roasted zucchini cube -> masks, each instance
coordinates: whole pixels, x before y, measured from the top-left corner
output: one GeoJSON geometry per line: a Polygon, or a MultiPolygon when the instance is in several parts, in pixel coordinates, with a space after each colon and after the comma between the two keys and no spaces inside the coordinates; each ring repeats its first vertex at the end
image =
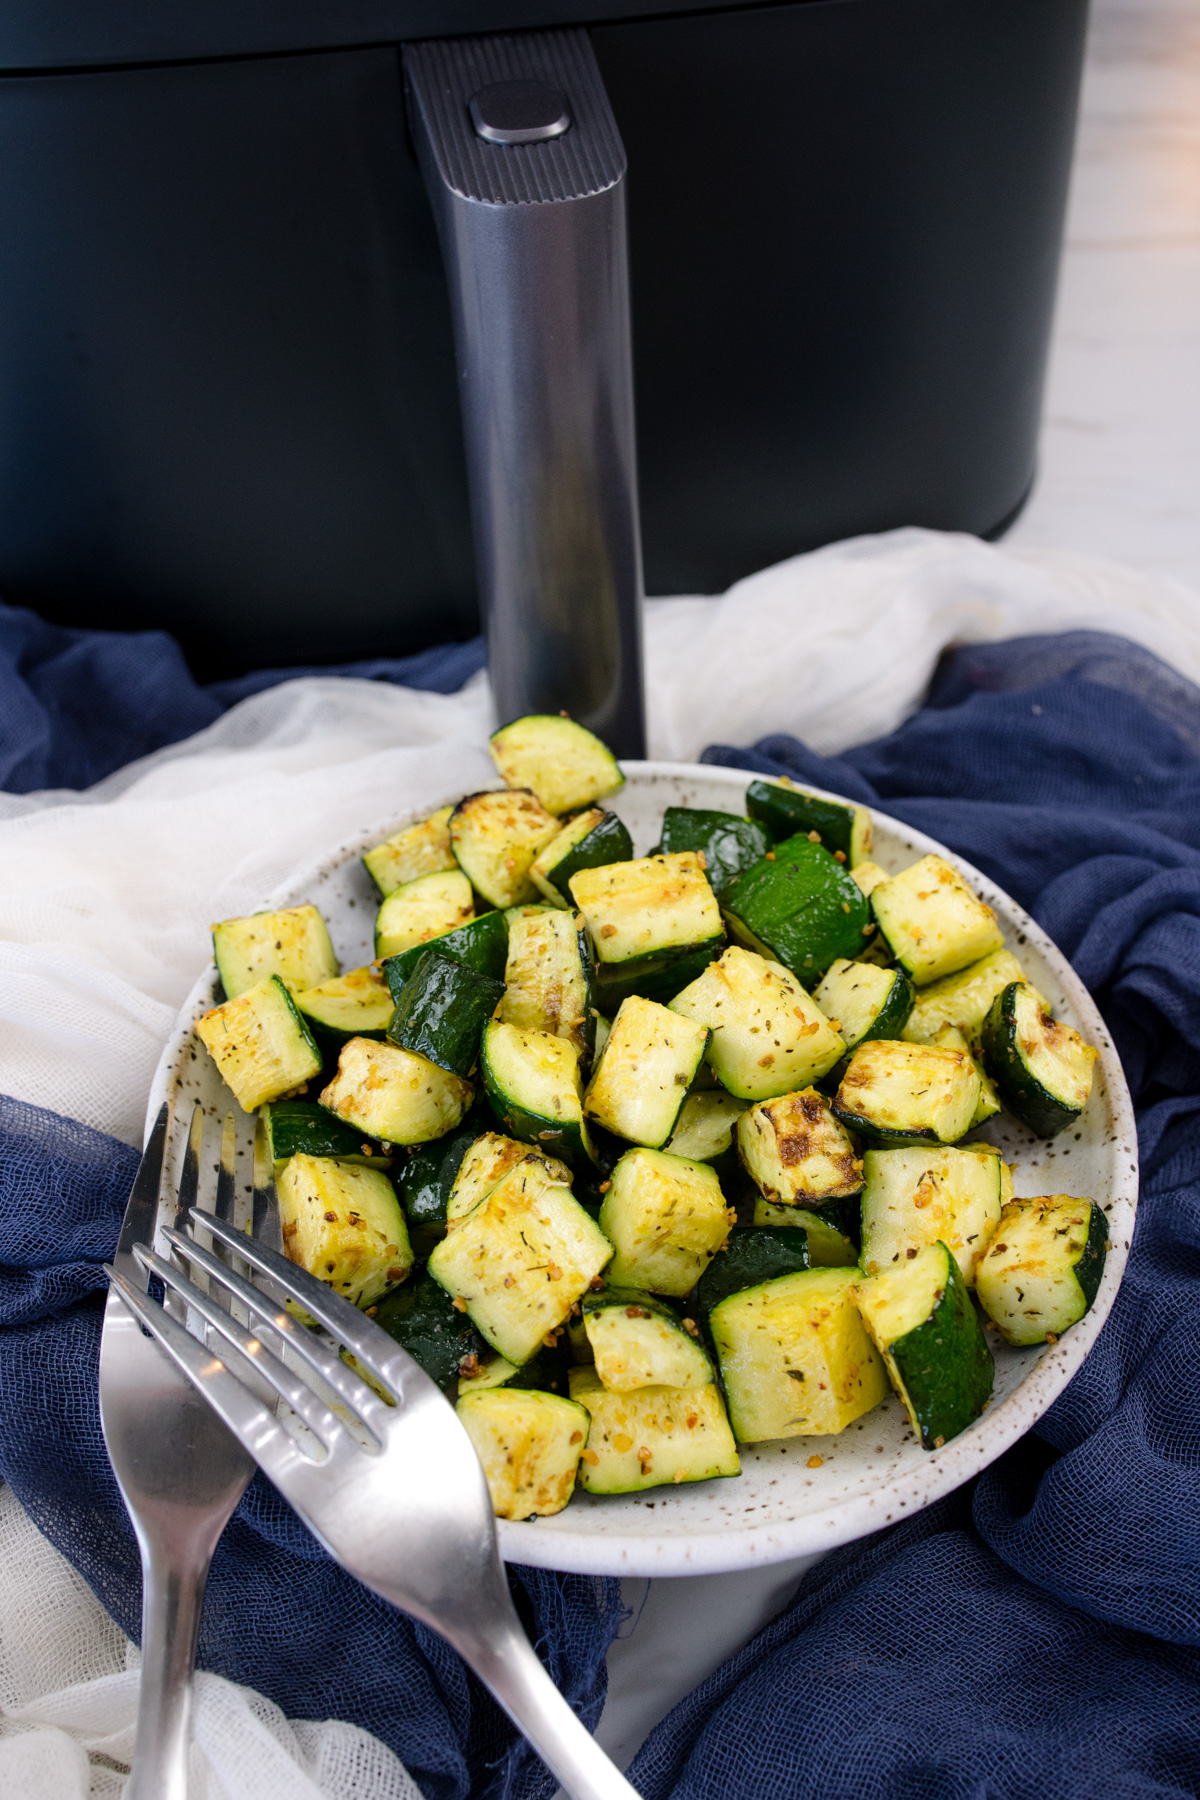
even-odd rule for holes
{"type": "Polygon", "coordinates": [[[782,1276],[807,1270],[813,1265],[807,1233],[803,1228],[785,1227],[735,1226],[731,1232],[724,1251],[709,1264],[697,1283],[695,1301],[698,1318],[706,1326],[714,1308],[730,1295],[782,1276]]]}
{"type": "Polygon", "coordinates": [[[961,1148],[911,1148],[868,1151],[864,1157],[864,1190],[862,1200],[862,1265],[867,1274],[883,1273],[913,1258],[926,1244],[941,1241],[948,1245],[968,1285],[974,1287],[976,1268],[1001,1214],[1004,1165],[998,1153],[984,1145],[961,1148]]]}
{"type": "Polygon", "coordinates": [[[942,1027],[931,1041],[931,1047],[959,1051],[970,1057],[980,1077],[980,1097],[971,1121],[971,1129],[976,1128],[1001,1112],[1001,1104],[995,1085],[987,1074],[966,1037],[955,1026],[947,1025],[942,1027]]]}
{"type": "Polygon", "coordinates": [[[315,906],[308,904],[293,908],[264,912],[220,922],[211,927],[215,962],[228,1000],[235,998],[275,974],[293,994],[319,984],[338,974],[339,967],[324,919],[315,906]]]}
{"type": "Polygon", "coordinates": [[[471,1393],[459,1399],[456,1410],[482,1464],[496,1516],[516,1520],[552,1515],[564,1509],[573,1493],[580,1456],[586,1445],[591,1420],[585,1408],[568,1398],[550,1393],[499,1386],[471,1393]]]}
{"type": "Polygon", "coordinates": [[[664,1145],[674,1131],[687,1090],[702,1061],[708,1039],[708,1029],[656,1003],[634,996],[622,1002],[584,1096],[584,1111],[591,1120],[629,1141],[653,1148],[664,1145]]]}
{"type": "Polygon", "coordinates": [[[750,819],[762,822],[775,840],[785,840],[800,834],[810,835],[840,861],[854,868],[870,856],[873,835],[870,811],[864,807],[840,803],[799,788],[786,778],[751,781],[746,794],[746,806],[750,819]]]}
{"type": "Polygon", "coordinates": [[[947,1025],[959,1030],[978,1055],[983,1024],[994,1000],[1011,982],[1024,980],[1020,964],[1010,951],[1002,949],[991,953],[961,971],[925,986],[918,993],[904,1028],[895,1034],[915,1043],[932,1043],[947,1025]]]}
{"type": "MultiPolygon", "coordinates": [[[[426,1272],[390,1291],[370,1312],[376,1323],[415,1359],[452,1402],[457,1398],[461,1370],[481,1367],[490,1349],[467,1314],[455,1306],[452,1299],[426,1272]]],[[[361,1375],[366,1375],[358,1363],[352,1363],[361,1375]]]]}
{"type": "Polygon", "coordinates": [[[584,1117],[578,1052],[566,1039],[494,1021],[484,1031],[481,1053],[481,1069],[485,1090],[495,1117],[509,1135],[578,1166],[593,1160],[593,1150],[584,1117]]]}
{"type": "Polygon", "coordinates": [[[542,1164],[525,1162],[512,1169],[439,1244],[429,1258],[428,1271],[455,1299],[462,1300],[476,1326],[496,1351],[518,1366],[528,1361],[545,1339],[564,1325],[573,1305],[610,1260],[613,1247],[563,1183],[552,1179],[542,1164]]]}
{"type": "Polygon", "coordinates": [[[652,964],[668,953],[698,950],[724,939],[720,910],[699,858],[694,852],[650,857],[577,871],[570,879],[571,894],[584,916],[600,965],[652,964]]]}
{"type": "Polygon", "coordinates": [[[919,986],[962,970],[991,952],[1004,948],[994,912],[976,896],[962,876],[943,858],[932,853],[873,890],[869,905],[894,958],[919,986]]]}
{"type": "Polygon", "coordinates": [[[248,1112],[290,1093],[320,1072],[321,1058],[311,1034],[281,977],[272,975],[200,1017],[195,1030],[239,1104],[248,1112]]]}
{"type": "Polygon", "coordinates": [[[709,1166],[644,1147],[626,1152],[616,1164],[600,1213],[599,1227],[615,1250],[609,1275],[613,1283],[677,1297],[686,1295],[725,1241],[734,1217],[726,1207],[718,1178],[709,1166]]]}
{"type": "Polygon", "coordinates": [[[968,1051],[886,1040],[868,1040],[852,1052],[834,1102],[834,1112],[849,1129],[873,1144],[899,1146],[917,1143],[954,1143],[970,1128],[980,1101],[981,1077],[968,1051]]]}
{"type": "Polygon", "coordinates": [[[399,887],[422,876],[454,869],[456,865],[450,845],[449,824],[451,809],[448,805],[416,824],[404,828],[366,852],[362,859],[381,896],[385,898],[399,887]]]}
{"type": "Polygon", "coordinates": [[[1008,1344],[1022,1347],[1054,1340],[1086,1314],[1098,1293],[1108,1248],[1108,1224],[1102,1209],[1092,1201],[1061,1195],[1013,1201],[1004,1207],[999,1222],[977,1267],[976,1284],[979,1301],[1008,1344]]]}
{"type": "Polygon", "coordinates": [[[437,1066],[422,1057],[385,1042],[356,1037],[343,1046],[334,1080],[321,1093],[319,1102],[338,1117],[360,1128],[366,1135],[391,1143],[410,1145],[425,1143],[440,1137],[460,1123],[473,1099],[472,1083],[437,1066]]]}
{"type": "Polygon", "coordinates": [[[446,1203],[446,1226],[449,1231],[518,1165],[528,1164],[533,1175],[540,1171],[550,1180],[566,1186],[571,1184],[571,1171],[564,1163],[533,1148],[527,1143],[490,1131],[476,1139],[463,1155],[446,1203]]]}
{"type": "Polygon", "coordinates": [[[867,901],[847,870],[821,845],[806,835],[787,839],[731,882],[722,895],[721,906],[732,936],[747,947],[790,968],[804,981],[816,982],[835,960],[856,957],[873,934],[867,901]]]}
{"type": "Polygon", "coordinates": [[[732,1428],[739,1442],[748,1443],[794,1436],[836,1435],[887,1397],[888,1381],[883,1362],[868,1337],[851,1295],[859,1272],[853,1269],[819,1268],[783,1276],[730,1295],[712,1310],[709,1325],[718,1353],[732,1428]]]}
{"type": "Polygon", "coordinates": [[[376,965],[369,965],[328,980],[295,995],[297,1005],[319,1038],[338,1045],[355,1036],[383,1036],[395,1008],[391,994],[376,965]]]}
{"type": "Polygon", "coordinates": [[[733,878],[762,858],[772,847],[773,837],[766,827],[755,820],[726,812],[683,807],[669,807],[664,811],[659,852],[669,854],[691,851],[701,855],[706,876],[715,893],[719,894],[733,878]]]}
{"type": "Polygon", "coordinates": [[[298,1154],[287,1160],[276,1181],[284,1250],[288,1257],[353,1303],[366,1308],[408,1277],[413,1261],[406,1224],[391,1181],[384,1172],[327,1158],[298,1154]]]}
{"type": "Polygon", "coordinates": [[[755,1202],[753,1220],[754,1226],[769,1226],[781,1230],[796,1230],[806,1236],[809,1267],[843,1267],[858,1266],[859,1250],[834,1217],[803,1208],[786,1206],[760,1198],[755,1202]]]}
{"type": "Polygon", "coordinates": [[[391,957],[417,946],[422,946],[470,921],[475,914],[470,882],[460,870],[455,869],[422,876],[398,888],[383,901],[377,913],[374,939],[376,960],[391,957]]]}
{"type": "Polygon", "coordinates": [[[591,1346],[596,1374],[609,1391],[624,1393],[651,1386],[686,1388],[702,1386],[715,1381],[715,1371],[699,1340],[698,1326],[665,1302],[641,1290],[609,1286],[597,1293],[587,1293],[581,1302],[584,1325],[591,1346]]]}
{"type": "Polygon", "coordinates": [[[736,1125],[746,1109],[746,1103],[716,1087],[689,1093],[684,1102],[671,1137],[663,1147],[670,1154],[701,1162],[714,1162],[729,1152],[733,1144],[736,1125]]]}
{"type": "Polygon", "coordinates": [[[1030,983],[1021,981],[1011,983],[994,999],[982,1029],[983,1062],[1009,1109],[1036,1135],[1051,1138],[1077,1119],[1090,1096],[1097,1053],[1072,1026],[1054,1019],[1045,1000],[1030,983]]]}
{"type": "Polygon", "coordinates": [[[387,1034],[389,1041],[459,1076],[469,1076],[477,1064],[483,1028],[496,1011],[504,993],[504,984],[453,958],[444,957],[434,945],[424,952],[398,998],[387,1034]]]}
{"type": "Polygon", "coordinates": [[[537,855],[559,834],[559,822],[529,790],[476,793],[463,799],[451,814],[450,829],[452,848],[459,866],[479,893],[497,909],[537,901],[539,893],[529,874],[537,855]]]}
{"type": "Polygon", "coordinates": [[[898,1039],[913,1008],[915,993],[912,983],[901,971],[859,961],[840,959],[831,965],[814,993],[816,1003],[844,1039],[850,1050],[869,1038],[898,1039]]]}
{"type": "Polygon", "coordinates": [[[828,1103],[814,1088],[759,1103],[747,1111],[737,1123],[738,1155],[762,1196],[768,1200],[803,1206],[818,1206],[859,1192],[862,1186],[862,1164],[850,1139],[828,1103]]]}
{"type": "Polygon", "coordinates": [[[949,1248],[940,1242],[928,1245],[898,1267],[856,1284],[851,1293],[871,1338],[879,1352],[923,1448],[934,1451],[979,1418],[993,1391],[994,1363],[966,1285],[949,1248]]]}
{"type": "Polygon", "coordinates": [[[732,1094],[749,1102],[770,1098],[806,1087],[829,1072],[845,1052],[845,1043],[797,979],[785,968],[741,947],[731,946],[670,1003],[670,1010],[707,1027],[711,1033],[705,1056],[718,1080],[732,1094]]]}
{"type": "Polygon", "coordinates": [[[504,979],[506,984],[500,1014],[501,1020],[520,1029],[535,1030],[565,1039],[582,1058],[590,1057],[595,1035],[595,1015],[591,1002],[592,958],[590,944],[578,914],[541,905],[513,909],[508,915],[508,950],[504,979]]]}
{"type": "MultiPolygon", "coordinates": [[[[503,980],[507,955],[508,938],[507,917],[504,912],[493,909],[434,939],[439,954],[456,960],[494,979],[503,980]]],[[[404,951],[386,958],[381,962],[381,971],[394,1000],[398,1001],[413,972],[429,945],[420,941],[404,951]]]]}
{"type": "Polygon", "coordinates": [[[570,1372],[571,1397],[583,1405],[592,1418],[591,1433],[581,1461],[581,1484],[590,1493],[615,1494],[740,1474],[740,1462],[719,1390],[712,1384],[691,1388],[652,1386],[626,1394],[607,1391],[591,1367],[577,1367],[570,1372]]]}
{"type": "Polygon", "coordinates": [[[867,860],[856,865],[851,870],[852,878],[863,894],[868,898],[875,888],[890,878],[885,870],[875,862],[867,860]]]}
{"type": "Polygon", "coordinates": [[[530,870],[531,879],[548,902],[554,906],[575,909],[568,882],[577,871],[630,860],[633,853],[632,840],[627,828],[615,814],[598,808],[591,808],[571,819],[539,854],[530,870]]]}
{"type": "Polygon", "coordinates": [[[625,779],[613,754],[593,732],[562,714],[527,715],[497,730],[488,743],[499,773],[510,788],[530,789],[550,812],[562,815],[592,805],[596,799],[622,787],[625,779]]]}
{"type": "Polygon", "coordinates": [[[382,1146],[365,1138],[362,1132],[335,1118],[314,1100],[294,1098],[275,1101],[262,1107],[272,1159],[276,1167],[297,1154],[331,1158],[387,1169],[391,1164],[391,1156],[382,1146]]]}

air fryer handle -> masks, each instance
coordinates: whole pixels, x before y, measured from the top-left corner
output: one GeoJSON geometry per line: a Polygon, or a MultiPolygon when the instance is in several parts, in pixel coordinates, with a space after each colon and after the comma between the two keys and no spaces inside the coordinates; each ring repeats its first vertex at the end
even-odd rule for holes
{"type": "Polygon", "coordinates": [[[624,185],[625,154],[588,38],[579,30],[429,41],[403,47],[410,125],[438,225],[452,300],[477,562],[495,704],[501,723],[529,711],[567,711],[600,734],[619,755],[639,757],[645,750],[641,657],[641,565],[637,502],[624,185]],[[566,108],[537,110],[555,89],[566,108]],[[526,83],[524,115],[521,92],[495,84],[526,83]]]}

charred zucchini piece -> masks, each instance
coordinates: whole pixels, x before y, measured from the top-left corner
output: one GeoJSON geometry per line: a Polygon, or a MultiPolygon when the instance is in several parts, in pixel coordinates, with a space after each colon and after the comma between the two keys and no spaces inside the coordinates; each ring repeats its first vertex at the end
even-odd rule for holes
{"type": "Polygon", "coordinates": [[[816,982],[836,960],[858,956],[873,932],[867,901],[847,870],[822,845],[802,836],[789,838],[732,881],[722,895],[722,909],[732,936],[749,948],[788,967],[803,981],[816,982]]]}
{"type": "MultiPolygon", "coordinates": [[[[508,936],[507,916],[503,911],[491,910],[461,926],[431,940],[441,955],[457,960],[493,979],[503,980],[507,958],[508,936]]],[[[398,954],[387,957],[381,964],[381,972],[395,1001],[399,1000],[401,992],[429,944],[421,942],[398,954]]]]}
{"type": "Polygon", "coordinates": [[[432,948],[426,950],[403,988],[387,1031],[389,1041],[458,1076],[469,1076],[477,1064],[482,1033],[505,993],[503,984],[432,948]]]}
{"type": "Polygon", "coordinates": [[[473,1099],[472,1083],[392,1044],[362,1038],[349,1040],[341,1052],[335,1077],[319,1096],[320,1104],[367,1135],[387,1142],[406,1145],[422,1144],[441,1137],[460,1123],[473,1099]]]}
{"type": "Polygon", "coordinates": [[[757,1104],[743,1115],[736,1128],[739,1156],[762,1196],[771,1201],[803,1206],[819,1206],[859,1192],[863,1184],[862,1164],[849,1137],[828,1103],[813,1087],[757,1104]]]}
{"type": "Polygon", "coordinates": [[[837,1434],[884,1399],[889,1386],[883,1362],[870,1341],[851,1297],[858,1269],[820,1268],[783,1276],[730,1295],[714,1308],[708,1322],[718,1353],[732,1427],[738,1442],[750,1443],[787,1437],[837,1434]]]}
{"type": "Polygon", "coordinates": [[[1101,1207],[1085,1199],[1056,1195],[1012,1202],[1004,1207],[996,1229],[977,1268],[976,1287],[981,1305],[1008,1344],[1021,1347],[1055,1340],[1088,1311],[1099,1289],[1108,1248],[1108,1224],[1101,1207]]]}
{"type": "Polygon", "coordinates": [[[390,958],[449,933],[473,918],[474,906],[470,882],[459,869],[420,876],[397,889],[383,901],[377,913],[374,939],[376,959],[390,958]]]}
{"type": "Polygon", "coordinates": [[[623,1393],[650,1386],[682,1388],[703,1386],[715,1380],[715,1371],[698,1338],[698,1327],[667,1302],[633,1288],[605,1287],[600,1293],[587,1293],[581,1302],[584,1324],[591,1347],[596,1374],[609,1391],[623,1393]]]}
{"type": "Polygon", "coordinates": [[[623,1395],[606,1390],[591,1366],[571,1370],[571,1397],[586,1407],[593,1423],[581,1464],[581,1484],[590,1493],[616,1494],[740,1474],[740,1460],[718,1388],[711,1384],[688,1389],[652,1386],[623,1395]]]}
{"type": "Polygon", "coordinates": [[[994,912],[977,897],[962,876],[943,858],[932,853],[872,891],[870,903],[873,915],[896,961],[920,986],[959,971],[1004,946],[994,912]]]}
{"type": "Polygon", "coordinates": [[[967,1288],[950,1250],[941,1242],[928,1245],[900,1267],[856,1284],[851,1294],[924,1449],[934,1450],[959,1434],[981,1415],[993,1391],[994,1363],[967,1288]]]}
{"type": "Polygon", "coordinates": [[[1002,1109],[996,1088],[964,1035],[955,1026],[945,1025],[930,1042],[933,1048],[950,1049],[961,1052],[972,1058],[975,1067],[980,1076],[980,1097],[971,1121],[971,1128],[974,1129],[1000,1113],[1002,1109]]]}
{"type": "Polygon", "coordinates": [[[272,1160],[277,1165],[298,1154],[336,1159],[369,1167],[389,1168],[392,1158],[378,1143],[366,1140],[363,1133],[337,1119],[314,1101],[303,1099],[284,1099],[267,1104],[262,1110],[270,1144],[272,1160]]]}
{"type": "Polygon", "coordinates": [[[754,1102],[803,1088],[828,1073],[844,1054],[846,1044],[799,982],[787,969],[739,946],[730,946],[704,973],[671,1001],[670,1010],[708,1028],[710,1035],[705,1057],[718,1080],[732,1095],[754,1102]]]}
{"type": "Polygon", "coordinates": [[[697,852],[703,856],[706,876],[715,893],[719,894],[733,878],[762,858],[772,847],[773,837],[766,827],[752,819],[725,812],[683,807],[669,807],[664,811],[659,853],[697,852]]]}
{"type": "Polygon", "coordinates": [[[622,787],[625,779],[613,754],[593,732],[562,714],[527,715],[497,730],[488,743],[498,771],[510,788],[531,790],[551,813],[561,815],[591,806],[598,798],[622,787]]]}
{"type": "Polygon", "coordinates": [[[926,1245],[940,1240],[949,1246],[969,1287],[975,1285],[975,1270],[1001,1214],[1004,1163],[998,1154],[987,1145],[964,1148],[916,1148],[870,1151],[864,1157],[865,1186],[862,1201],[862,1266],[868,1275],[883,1273],[910,1260],[926,1245]]]}
{"type": "Polygon", "coordinates": [[[713,1163],[728,1153],[733,1145],[735,1128],[739,1119],[746,1109],[746,1103],[718,1088],[689,1092],[684,1102],[671,1137],[663,1147],[668,1153],[695,1161],[713,1163]]]}
{"type": "Polygon", "coordinates": [[[353,1036],[379,1037],[384,1034],[392,1016],[394,1004],[389,989],[374,964],[339,975],[295,995],[296,1003],[318,1038],[337,1046],[353,1036]]]}
{"type": "Polygon", "coordinates": [[[541,852],[530,869],[531,880],[552,905],[570,908],[574,907],[569,885],[571,876],[582,870],[630,860],[633,853],[632,839],[625,825],[615,814],[592,807],[570,820],[541,852]]]}
{"type": "Polygon", "coordinates": [[[590,943],[578,913],[544,906],[531,906],[511,910],[508,916],[508,952],[504,977],[506,983],[500,1015],[502,1022],[564,1038],[583,1059],[591,1056],[595,1035],[596,1015],[592,1003],[593,960],[590,943]]]}
{"type": "Polygon", "coordinates": [[[559,1160],[534,1149],[527,1143],[488,1130],[469,1146],[460,1163],[446,1204],[446,1223],[448,1231],[465,1216],[517,1166],[528,1163],[532,1174],[543,1173],[547,1179],[569,1187],[572,1179],[570,1169],[559,1160]]]}
{"type": "Polygon", "coordinates": [[[615,1249],[609,1278],[616,1284],[678,1297],[686,1295],[725,1241],[734,1218],[727,1209],[717,1176],[710,1167],[645,1147],[628,1151],[616,1165],[600,1213],[599,1228],[615,1249]]]}
{"type": "Polygon", "coordinates": [[[1054,1019],[1045,1000],[1028,981],[1011,982],[994,1000],[983,1027],[982,1037],[984,1064],[1009,1108],[1029,1130],[1046,1139],[1054,1136],[1078,1118],[1090,1095],[1097,1053],[1073,1027],[1054,1019]]]}
{"type": "Polygon", "coordinates": [[[450,845],[449,820],[452,809],[448,805],[416,824],[404,828],[363,854],[362,861],[384,899],[399,887],[424,875],[454,869],[456,865],[450,845]]]}
{"type": "Polygon", "coordinates": [[[582,1105],[582,1088],[577,1051],[566,1040],[543,1032],[522,1030],[508,1023],[492,1022],[485,1028],[481,1052],[481,1072],[487,1097],[498,1122],[511,1136],[576,1166],[595,1159],[582,1105]]]}
{"type": "Polygon", "coordinates": [[[625,975],[662,966],[685,952],[697,951],[721,942],[724,936],[720,910],[698,857],[693,852],[667,856],[654,856],[577,872],[570,878],[571,895],[585,918],[601,971],[618,966],[625,975]]]}
{"type": "Polygon", "coordinates": [[[844,1125],[871,1144],[900,1146],[917,1143],[955,1143],[970,1127],[980,1100],[981,1076],[968,1052],[885,1040],[870,1040],[853,1051],[834,1100],[834,1110],[844,1125]]]}
{"type": "Polygon", "coordinates": [[[585,1408],[565,1396],[500,1386],[460,1397],[456,1410],[483,1467],[496,1516],[516,1520],[556,1514],[567,1505],[573,1492],[580,1456],[585,1447],[591,1420],[585,1408]]]}
{"type": "Polygon", "coordinates": [[[735,1226],[731,1231],[724,1251],[709,1264],[697,1283],[695,1300],[698,1318],[706,1325],[714,1308],[730,1295],[782,1276],[804,1271],[813,1266],[807,1231],[793,1226],[783,1227],[735,1226]]]}
{"type": "Polygon", "coordinates": [[[203,1015],[195,1026],[196,1034],[212,1057],[221,1076],[242,1108],[249,1112],[289,1094],[321,1071],[321,1058],[310,1031],[281,977],[272,975],[203,1015]]]}
{"type": "MultiPolygon", "coordinates": [[[[436,1243],[445,1235],[450,1197],[462,1163],[474,1144],[491,1128],[492,1114],[486,1104],[476,1102],[458,1126],[449,1133],[431,1142],[414,1148],[399,1162],[395,1179],[417,1256],[427,1257],[436,1243]]],[[[325,1114],[332,1126],[338,1123],[325,1114]]]]}
{"type": "Polygon", "coordinates": [[[840,959],[831,965],[814,993],[816,1003],[838,1030],[849,1050],[870,1039],[899,1039],[914,1005],[915,991],[911,982],[902,971],[862,962],[840,959]]]}
{"type": "Polygon", "coordinates": [[[755,1203],[753,1221],[754,1226],[768,1226],[781,1230],[797,1230],[806,1235],[810,1267],[844,1267],[857,1266],[859,1258],[858,1250],[851,1238],[840,1226],[837,1213],[831,1216],[802,1208],[785,1206],[759,1198],[755,1203]]]}
{"type": "Polygon", "coordinates": [[[231,1000],[276,975],[293,994],[319,984],[338,974],[339,967],[324,919],[314,905],[306,905],[226,920],[212,927],[214,958],[227,998],[231,1000]]]}
{"type": "Polygon", "coordinates": [[[785,840],[801,834],[809,835],[842,862],[853,868],[868,859],[872,846],[872,825],[870,812],[864,807],[836,802],[801,789],[784,778],[780,780],[757,780],[750,783],[746,795],[747,812],[752,820],[761,821],[774,839],[785,840]]]}
{"type": "Polygon", "coordinates": [[[971,1046],[973,1054],[978,1054],[982,1027],[994,1000],[1011,982],[1024,980],[1020,964],[1007,949],[993,952],[955,974],[931,983],[920,990],[903,1030],[895,1034],[913,1042],[933,1042],[947,1025],[961,1032],[971,1046]]]}
{"type": "Polygon", "coordinates": [[[542,1165],[525,1161],[510,1171],[454,1228],[431,1253],[428,1271],[454,1298],[463,1300],[472,1319],[495,1350],[518,1366],[529,1360],[545,1340],[563,1325],[576,1301],[611,1258],[612,1246],[563,1184],[552,1179],[542,1165]]]}
{"type": "Polygon", "coordinates": [[[462,799],[452,813],[450,823],[451,843],[458,865],[483,898],[499,909],[538,900],[538,891],[529,874],[538,855],[559,832],[559,822],[528,789],[503,792],[481,792],[462,799]]]}
{"type": "Polygon", "coordinates": [[[628,1140],[654,1149],[666,1143],[674,1130],[687,1090],[704,1056],[708,1035],[707,1029],[658,1004],[635,996],[622,1003],[584,1096],[584,1110],[589,1119],[628,1140]]]}
{"type": "Polygon", "coordinates": [[[456,1397],[462,1367],[480,1367],[489,1347],[465,1312],[455,1308],[452,1298],[426,1273],[385,1296],[372,1313],[375,1322],[418,1362],[452,1402],[456,1397]]]}
{"type": "Polygon", "coordinates": [[[276,1181],[284,1250],[289,1258],[355,1304],[366,1308],[407,1278],[414,1262],[404,1218],[389,1176],[382,1171],[300,1153],[290,1158],[276,1181]]]}

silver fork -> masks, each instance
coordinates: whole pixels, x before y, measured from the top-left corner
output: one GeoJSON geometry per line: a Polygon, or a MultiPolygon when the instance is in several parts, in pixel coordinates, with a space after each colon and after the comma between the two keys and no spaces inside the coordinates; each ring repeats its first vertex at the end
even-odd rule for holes
{"type": "MultiPolygon", "coordinates": [[[[139,1542],[143,1574],[142,1661],[134,1760],[125,1800],[186,1800],[188,1735],[192,1676],[204,1588],[213,1551],[254,1470],[254,1460],[191,1384],[163,1354],[109,1289],[99,1361],[100,1416],[107,1449],[139,1542]]],[[[143,1290],[147,1280],[133,1247],[153,1241],[168,1132],[168,1108],[162,1106],[132,1187],[112,1265],[131,1292],[143,1290]]],[[[176,1223],[185,1220],[197,1199],[204,1124],[203,1110],[195,1107],[177,1193],[176,1223]]],[[[231,1113],[225,1119],[215,1205],[218,1218],[232,1223],[236,1187],[234,1121],[231,1113]]],[[[256,1211],[269,1212],[270,1165],[256,1142],[255,1167],[256,1211]]]]}
{"type": "Polygon", "coordinates": [[[111,1286],[245,1447],[337,1561],[373,1591],[441,1633],[482,1679],[573,1800],[636,1800],[636,1793],[577,1718],[539,1662],[516,1616],[500,1559],[491,1503],[481,1464],[453,1408],[419,1365],[361,1311],[280,1254],[193,1209],[190,1219],[236,1253],[261,1280],[246,1280],[180,1230],[169,1229],[170,1263],[139,1244],[137,1261],[184,1304],[203,1341],[114,1267],[111,1286]],[[280,1293],[298,1303],[334,1341],[332,1348],[283,1309],[280,1293]],[[379,1397],[338,1357],[338,1344],[396,1401],[392,1406],[379,1397]],[[182,1273],[181,1262],[208,1279],[207,1295],[182,1273]],[[256,1395],[263,1385],[278,1398],[272,1411],[256,1395]],[[248,1330],[223,1301],[252,1321],[248,1330]],[[244,1383],[233,1369],[252,1371],[244,1383]]]}

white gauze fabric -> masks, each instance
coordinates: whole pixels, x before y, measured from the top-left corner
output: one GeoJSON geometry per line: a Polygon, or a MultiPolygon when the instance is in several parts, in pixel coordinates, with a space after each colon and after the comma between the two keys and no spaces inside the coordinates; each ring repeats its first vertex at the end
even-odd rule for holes
{"type": "MultiPolygon", "coordinates": [[[[209,956],[209,923],[264,906],[295,869],[368,826],[494,779],[485,739],[493,721],[485,677],[449,697],[335,677],[299,679],[242,702],[201,734],[129,766],[87,792],[0,796],[0,1089],[140,1144],[148,1086],[175,1013],[209,956]]],[[[939,655],[952,645],[1081,628],[1125,634],[1200,681],[1200,603],[1181,584],[1065,553],[1000,550],[966,537],[908,530],[848,542],[795,558],[736,584],[724,597],[656,600],[646,606],[646,659],[650,755],[691,761],[708,742],[746,744],[771,731],[792,732],[826,755],[890,731],[919,704],[939,655]]],[[[37,1534],[8,1495],[0,1495],[0,1793],[67,1800],[118,1794],[130,1752],[136,1681],[129,1646],[67,1564],[37,1534]]],[[[290,1723],[263,1698],[206,1675],[198,1683],[192,1800],[414,1799],[410,1779],[386,1748],[347,1725],[290,1723]]]]}

